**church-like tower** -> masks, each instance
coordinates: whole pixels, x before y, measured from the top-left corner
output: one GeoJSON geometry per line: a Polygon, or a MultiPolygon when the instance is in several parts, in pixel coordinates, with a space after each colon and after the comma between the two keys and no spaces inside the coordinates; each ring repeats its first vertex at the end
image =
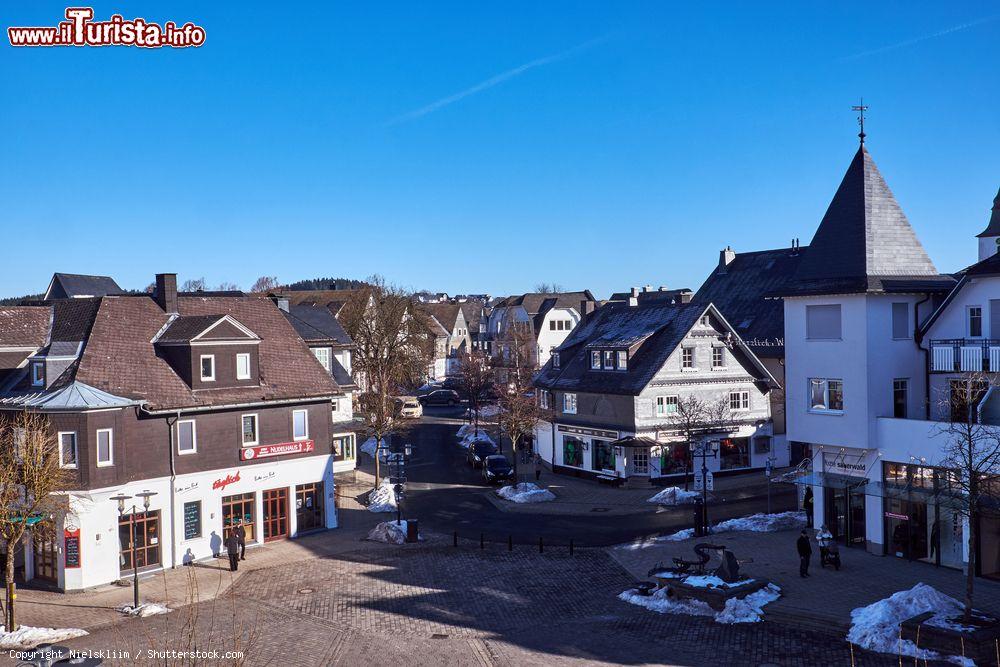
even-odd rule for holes
{"type": "Polygon", "coordinates": [[[993,201],[992,213],[987,228],[977,236],[979,240],[979,253],[978,260],[982,261],[996,254],[1000,248],[1000,190],[993,201]]]}

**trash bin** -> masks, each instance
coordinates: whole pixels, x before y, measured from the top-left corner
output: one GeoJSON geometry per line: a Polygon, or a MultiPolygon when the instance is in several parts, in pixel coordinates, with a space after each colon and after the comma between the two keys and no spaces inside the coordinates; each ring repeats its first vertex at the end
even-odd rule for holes
{"type": "Polygon", "coordinates": [[[409,543],[414,543],[418,541],[418,520],[412,519],[407,519],[407,528],[406,541],[409,543]]]}

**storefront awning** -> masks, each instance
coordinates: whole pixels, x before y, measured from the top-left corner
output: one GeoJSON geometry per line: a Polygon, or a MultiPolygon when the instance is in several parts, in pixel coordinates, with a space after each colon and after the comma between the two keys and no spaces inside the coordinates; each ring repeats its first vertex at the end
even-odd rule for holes
{"type": "Polygon", "coordinates": [[[633,436],[630,436],[613,441],[611,444],[614,446],[619,446],[639,448],[648,449],[653,447],[660,446],[665,443],[660,443],[650,438],[633,436]]]}
{"type": "Polygon", "coordinates": [[[869,483],[866,478],[843,475],[834,473],[813,472],[789,479],[783,480],[792,483],[838,489],[854,488],[869,483]]]}

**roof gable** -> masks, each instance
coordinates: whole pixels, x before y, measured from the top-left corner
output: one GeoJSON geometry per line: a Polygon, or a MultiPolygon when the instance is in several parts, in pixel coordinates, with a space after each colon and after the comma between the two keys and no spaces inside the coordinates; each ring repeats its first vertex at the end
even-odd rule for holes
{"type": "Polygon", "coordinates": [[[81,298],[86,297],[100,297],[110,295],[118,295],[125,294],[113,278],[106,276],[96,276],[80,274],[54,273],[43,299],[81,298]]]}
{"type": "Polygon", "coordinates": [[[178,316],[171,320],[165,329],[153,341],[160,344],[177,344],[216,341],[238,341],[255,342],[260,339],[248,328],[230,316],[222,314],[209,314],[203,315],[178,316]]]}

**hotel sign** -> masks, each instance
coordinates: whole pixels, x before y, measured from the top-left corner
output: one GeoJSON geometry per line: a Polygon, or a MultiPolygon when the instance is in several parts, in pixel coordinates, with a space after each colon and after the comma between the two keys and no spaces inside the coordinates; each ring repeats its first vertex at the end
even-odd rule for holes
{"type": "Polygon", "coordinates": [[[258,446],[250,447],[246,447],[241,450],[241,461],[247,461],[272,457],[303,453],[309,453],[315,450],[314,440],[303,440],[297,442],[258,446]]]}
{"type": "Polygon", "coordinates": [[[863,478],[867,477],[868,471],[868,467],[864,462],[864,455],[824,453],[824,472],[854,477],[863,478]]]}
{"type": "Polygon", "coordinates": [[[586,428],[558,425],[557,429],[559,432],[593,437],[604,438],[615,440],[619,438],[619,431],[590,428],[586,428]]]}

